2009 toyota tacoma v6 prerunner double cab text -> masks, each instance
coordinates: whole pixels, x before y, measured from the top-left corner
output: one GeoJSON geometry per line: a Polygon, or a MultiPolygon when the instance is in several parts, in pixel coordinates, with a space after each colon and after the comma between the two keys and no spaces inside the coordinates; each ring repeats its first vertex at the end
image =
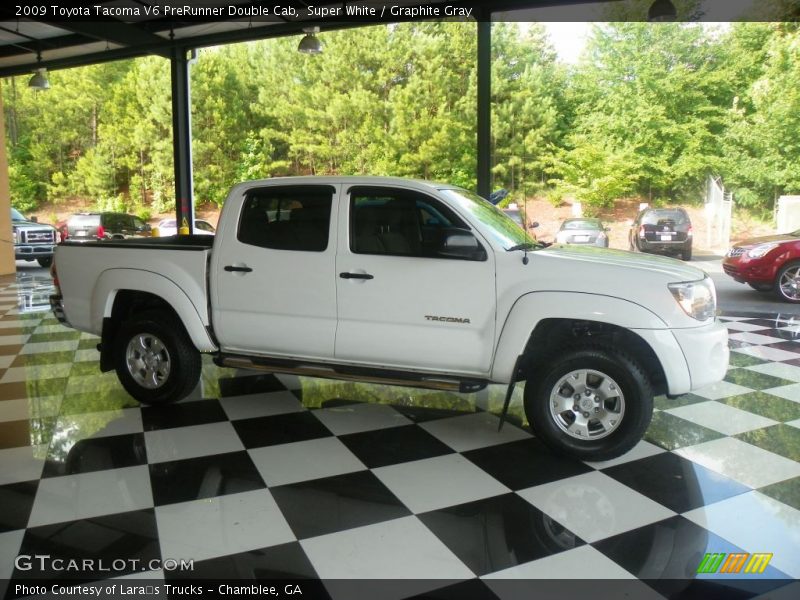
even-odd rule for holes
{"type": "Polygon", "coordinates": [[[100,370],[115,370],[124,388],[141,403],[158,404],[182,399],[196,386],[201,370],[200,353],[211,353],[219,365],[306,375],[473,391],[491,383],[507,384],[506,411],[514,383],[525,379],[524,408],[534,434],[551,447],[584,459],[605,460],[626,452],[640,440],[651,420],[654,394],[680,395],[722,379],[728,366],[727,331],[717,318],[715,285],[702,271],[672,259],[590,247],[542,247],[499,209],[472,193],[454,186],[392,178],[358,177],[297,177],[241,183],[232,189],[222,211],[217,236],[193,236],[59,245],[55,259],[56,295],[50,300],[59,319],[71,327],[100,335],[100,370]]]}

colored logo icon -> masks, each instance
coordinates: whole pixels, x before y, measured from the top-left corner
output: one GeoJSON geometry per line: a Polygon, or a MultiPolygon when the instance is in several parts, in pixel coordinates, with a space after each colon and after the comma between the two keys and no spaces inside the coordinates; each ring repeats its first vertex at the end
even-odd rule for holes
{"type": "Polygon", "coordinates": [[[709,574],[713,573],[726,574],[737,574],[741,573],[756,574],[764,573],[774,553],[706,553],[700,563],[696,572],[699,574],[709,574]]]}

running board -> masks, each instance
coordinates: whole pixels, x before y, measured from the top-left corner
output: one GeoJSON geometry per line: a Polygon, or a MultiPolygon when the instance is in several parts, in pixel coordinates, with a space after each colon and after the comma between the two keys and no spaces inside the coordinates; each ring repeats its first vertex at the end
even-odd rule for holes
{"type": "Polygon", "coordinates": [[[223,367],[258,370],[268,372],[369,383],[388,385],[417,387],[442,391],[469,393],[480,391],[488,385],[488,381],[475,379],[468,380],[439,378],[420,373],[356,367],[309,364],[286,360],[236,355],[220,355],[214,356],[214,364],[223,367]]]}

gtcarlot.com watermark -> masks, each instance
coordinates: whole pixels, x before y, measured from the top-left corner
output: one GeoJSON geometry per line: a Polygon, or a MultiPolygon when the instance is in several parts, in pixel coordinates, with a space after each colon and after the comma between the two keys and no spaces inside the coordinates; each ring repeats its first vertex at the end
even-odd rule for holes
{"type": "Polygon", "coordinates": [[[194,571],[194,561],[181,559],[153,559],[149,560],[133,559],[117,559],[109,560],[85,558],[79,559],[67,559],[55,557],[48,555],[18,555],[15,560],[15,566],[18,571],[65,572],[104,573],[126,573],[161,569],[165,571],[194,571]]]}

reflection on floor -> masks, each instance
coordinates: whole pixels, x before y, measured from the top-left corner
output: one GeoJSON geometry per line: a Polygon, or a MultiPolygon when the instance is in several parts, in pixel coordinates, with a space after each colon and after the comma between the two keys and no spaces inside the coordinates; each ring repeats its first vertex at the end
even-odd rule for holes
{"type": "MultiPolygon", "coordinates": [[[[732,366],[724,382],[673,401],[661,397],[646,439],[622,459],[593,465],[550,454],[517,420],[498,433],[496,411],[502,403],[502,388],[472,396],[238,372],[204,364],[203,382],[191,399],[165,408],[140,408],[121,388],[113,373],[99,374],[95,338],[60,326],[47,312],[28,312],[20,286],[6,281],[0,293],[0,580],[20,581],[65,578],[88,581],[133,574],[164,582],[203,578],[262,580],[278,578],[322,578],[328,587],[318,593],[335,596],[336,583],[364,579],[404,579],[408,585],[392,588],[397,598],[449,586],[425,597],[504,597],[508,579],[644,579],[651,597],[672,596],[675,582],[703,594],[714,583],[749,598],[755,580],[780,588],[800,576],[800,326],[773,318],[725,317],[731,333],[732,366]],[[705,553],[773,553],[767,570],[761,575],[694,574],[705,553]],[[50,562],[27,567],[17,556],[105,560],[81,572],[59,570],[50,562]],[[194,561],[191,573],[175,567],[168,559],[194,561]]],[[[517,394],[513,413],[522,414],[517,394]]]]}

